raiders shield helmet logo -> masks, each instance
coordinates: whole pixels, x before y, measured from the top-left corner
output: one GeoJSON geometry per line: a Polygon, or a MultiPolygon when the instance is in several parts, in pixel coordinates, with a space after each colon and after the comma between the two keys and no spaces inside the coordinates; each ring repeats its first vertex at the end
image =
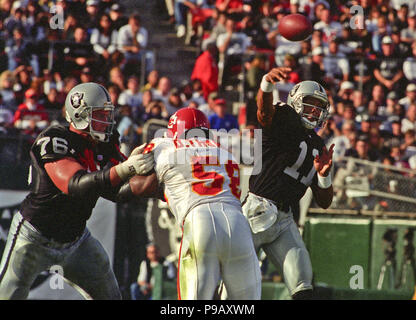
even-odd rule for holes
{"type": "Polygon", "coordinates": [[[84,95],[84,93],[76,92],[75,93],[71,95],[70,102],[71,100],[71,106],[72,104],[73,108],[77,108],[81,106],[84,95]]]}

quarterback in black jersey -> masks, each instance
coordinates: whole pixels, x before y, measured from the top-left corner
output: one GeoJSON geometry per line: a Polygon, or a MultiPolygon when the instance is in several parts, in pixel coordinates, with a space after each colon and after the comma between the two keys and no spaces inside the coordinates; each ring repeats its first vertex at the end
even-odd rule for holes
{"type": "Polygon", "coordinates": [[[107,255],[102,246],[88,231],[86,224],[99,197],[103,197],[113,201],[122,201],[132,196],[129,179],[136,174],[146,174],[154,168],[153,156],[141,154],[144,146],[136,148],[127,160],[119,151],[118,133],[114,128],[114,108],[107,90],[101,85],[94,83],[84,83],[74,87],[68,94],[65,103],[66,118],[69,123],[68,127],[59,125],[47,127],[37,138],[30,150],[31,162],[29,180],[31,191],[22,203],[20,210],[14,217],[9,232],[0,267],[0,299],[26,299],[31,286],[39,273],[57,265],[62,267],[64,278],[79,286],[93,299],[120,299],[121,295],[107,255]]]}
{"type": "Polygon", "coordinates": [[[261,161],[254,162],[262,167],[254,169],[259,173],[250,177],[248,195],[243,202],[243,211],[251,226],[254,242],[257,250],[262,248],[270,260],[282,274],[290,293],[294,299],[312,297],[312,268],[309,256],[293,217],[292,209],[304,195],[308,187],[311,187],[316,203],[323,208],[328,208],[332,202],[333,192],[330,173],[332,164],[333,144],[328,151],[322,140],[313,130],[324,124],[329,114],[329,102],[324,88],[315,81],[304,81],[296,84],[290,92],[286,103],[280,102],[273,104],[273,88],[275,83],[286,78],[290,68],[274,68],[263,77],[257,97],[257,116],[262,129],[262,148],[261,161]]]}

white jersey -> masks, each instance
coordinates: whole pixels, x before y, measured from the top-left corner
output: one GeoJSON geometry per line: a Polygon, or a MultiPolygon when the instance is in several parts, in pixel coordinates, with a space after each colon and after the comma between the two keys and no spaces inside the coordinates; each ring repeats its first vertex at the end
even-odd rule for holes
{"type": "Polygon", "coordinates": [[[179,223],[181,223],[189,212],[198,205],[206,203],[227,203],[233,205],[241,209],[240,197],[241,193],[240,186],[239,166],[234,160],[232,154],[226,150],[218,147],[213,141],[205,138],[184,139],[156,138],[151,141],[146,150],[153,150],[156,165],[155,170],[159,184],[163,183],[165,187],[164,189],[165,197],[172,212],[179,223]]]}

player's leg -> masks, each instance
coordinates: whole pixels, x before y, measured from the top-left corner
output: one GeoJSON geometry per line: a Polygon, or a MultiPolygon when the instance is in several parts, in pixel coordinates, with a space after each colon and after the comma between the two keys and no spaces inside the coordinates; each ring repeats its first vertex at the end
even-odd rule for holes
{"type": "Polygon", "coordinates": [[[183,227],[183,234],[180,252],[178,287],[178,298],[185,300],[212,300],[218,283],[220,278],[220,267],[217,254],[216,233],[214,228],[212,215],[205,205],[201,205],[189,213],[185,220],[183,227]]]}
{"type": "Polygon", "coordinates": [[[280,270],[282,270],[284,279],[290,293],[294,299],[299,298],[310,298],[312,293],[312,268],[309,254],[304,244],[298,229],[292,218],[292,221],[288,227],[284,229],[277,239],[270,243],[262,246],[267,256],[274,265],[280,270]]]}
{"type": "Polygon", "coordinates": [[[220,255],[222,271],[222,275],[227,294],[227,299],[234,300],[259,300],[261,297],[261,273],[259,263],[251,236],[251,232],[249,224],[240,211],[228,206],[222,206],[218,219],[220,224],[217,223],[217,233],[224,233],[222,236],[223,242],[222,251],[220,255]]]}
{"type": "Polygon", "coordinates": [[[81,238],[79,246],[71,253],[66,258],[63,265],[64,277],[83,289],[90,295],[92,299],[101,300],[116,300],[121,299],[121,295],[119,289],[116,279],[110,264],[109,258],[105,250],[98,240],[93,237],[87,230],[81,238]]]}
{"type": "Polygon", "coordinates": [[[39,273],[47,269],[52,264],[53,258],[47,248],[37,244],[34,240],[34,233],[36,232],[23,218],[20,213],[16,213],[13,219],[10,227],[6,244],[0,266],[0,300],[13,299],[26,299],[29,293],[30,288],[39,273]]]}

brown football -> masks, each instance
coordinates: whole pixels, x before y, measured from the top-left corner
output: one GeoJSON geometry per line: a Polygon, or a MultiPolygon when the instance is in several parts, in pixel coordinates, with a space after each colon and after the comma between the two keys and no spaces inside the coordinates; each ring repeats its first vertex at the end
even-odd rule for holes
{"type": "Polygon", "coordinates": [[[282,18],[279,22],[278,26],[278,30],[281,35],[288,40],[293,41],[300,41],[304,40],[310,36],[313,30],[312,24],[309,19],[305,16],[301,14],[288,14],[282,18]]]}

